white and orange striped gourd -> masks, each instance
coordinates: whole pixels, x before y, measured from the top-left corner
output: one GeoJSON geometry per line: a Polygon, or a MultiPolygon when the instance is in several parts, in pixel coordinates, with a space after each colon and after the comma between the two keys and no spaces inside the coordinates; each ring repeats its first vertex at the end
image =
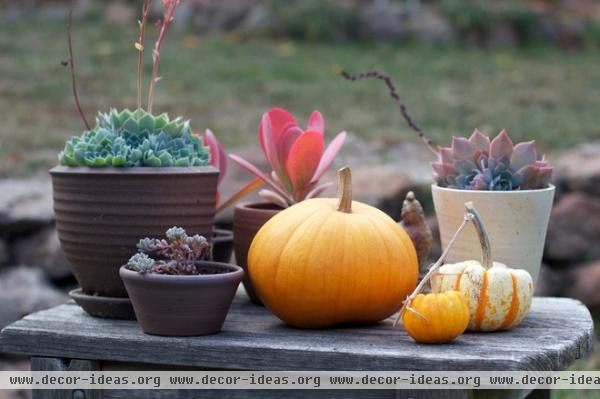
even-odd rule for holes
{"type": "Polygon", "coordinates": [[[481,242],[483,255],[481,262],[473,260],[452,264],[446,264],[440,267],[437,274],[433,279],[432,292],[444,292],[454,290],[462,292],[467,299],[471,316],[469,322],[468,331],[488,331],[507,330],[521,323],[530,309],[533,293],[533,283],[531,275],[527,271],[520,269],[512,269],[501,263],[492,261],[491,250],[488,237],[476,211],[467,204],[469,211],[481,242]]]}

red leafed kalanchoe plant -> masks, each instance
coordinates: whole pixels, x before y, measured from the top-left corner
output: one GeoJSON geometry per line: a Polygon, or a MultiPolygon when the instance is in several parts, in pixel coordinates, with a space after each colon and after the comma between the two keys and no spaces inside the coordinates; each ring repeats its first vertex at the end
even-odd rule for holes
{"type": "Polygon", "coordinates": [[[325,124],[322,114],[318,111],[314,111],[310,117],[306,129],[301,128],[292,114],[282,108],[272,108],[262,116],[258,131],[259,142],[266,159],[272,168],[270,173],[263,172],[249,162],[234,154],[230,154],[230,158],[263,181],[271,189],[264,189],[259,192],[260,196],[269,201],[284,208],[306,199],[316,197],[332,184],[330,183],[318,184],[321,178],[331,166],[336,156],[339,152],[346,138],[346,132],[339,132],[326,149],[324,134],[325,124]]]}
{"type": "Polygon", "coordinates": [[[438,161],[432,163],[435,181],[442,187],[476,190],[505,191],[518,190],[533,190],[547,187],[552,176],[553,168],[549,166],[544,156],[538,161],[535,141],[522,142],[514,145],[507,133],[504,129],[492,140],[476,129],[469,139],[461,137],[453,137],[451,147],[438,147],[438,161]]]}

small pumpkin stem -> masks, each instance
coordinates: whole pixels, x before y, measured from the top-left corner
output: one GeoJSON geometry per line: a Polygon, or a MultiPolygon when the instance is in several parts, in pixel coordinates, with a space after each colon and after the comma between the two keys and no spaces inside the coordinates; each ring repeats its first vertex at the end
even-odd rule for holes
{"type": "Polygon", "coordinates": [[[423,289],[427,283],[442,265],[449,251],[453,246],[456,240],[469,221],[473,220],[474,216],[470,213],[466,213],[462,222],[440,257],[435,263],[431,265],[427,273],[419,283],[413,292],[408,296],[398,314],[392,326],[397,326],[404,312],[407,310],[414,311],[410,306],[412,302],[423,289]]]}
{"type": "Polygon", "coordinates": [[[467,211],[472,217],[472,221],[477,232],[479,240],[481,245],[482,253],[482,261],[481,263],[484,268],[489,269],[493,264],[493,260],[491,250],[491,246],[487,232],[481,219],[474,206],[473,202],[466,202],[465,205],[467,211]]]}
{"type": "Polygon", "coordinates": [[[352,181],[351,172],[350,168],[346,166],[338,170],[339,180],[339,200],[337,210],[341,212],[352,213],[352,181]]]}

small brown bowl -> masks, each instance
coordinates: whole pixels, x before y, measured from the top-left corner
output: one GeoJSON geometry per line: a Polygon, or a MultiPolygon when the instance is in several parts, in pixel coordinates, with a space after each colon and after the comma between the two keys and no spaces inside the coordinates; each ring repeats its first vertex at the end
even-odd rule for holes
{"type": "Polygon", "coordinates": [[[198,262],[196,266],[205,270],[205,274],[193,275],[173,275],[143,274],[121,267],[119,272],[128,293],[138,321],[143,331],[148,334],[167,336],[196,336],[216,333],[220,331],[239,284],[243,278],[244,272],[239,266],[223,263],[213,262],[198,262]]]}

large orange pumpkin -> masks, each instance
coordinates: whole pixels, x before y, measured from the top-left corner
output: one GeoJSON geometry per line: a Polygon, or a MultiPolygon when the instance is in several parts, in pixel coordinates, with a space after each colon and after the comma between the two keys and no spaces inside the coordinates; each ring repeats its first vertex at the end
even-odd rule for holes
{"type": "Polygon", "coordinates": [[[388,317],[399,309],[407,295],[415,288],[418,272],[418,264],[415,248],[406,232],[386,214],[375,208],[351,199],[351,183],[350,170],[344,167],[340,172],[340,199],[310,199],[297,204],[277,214],[264,225],[253,240],[248,257],[248,268],[251,280],[264,304],[280,318],[291,325],[304,328],[321,328],[343,323],[373,323],[388,317]]]}

